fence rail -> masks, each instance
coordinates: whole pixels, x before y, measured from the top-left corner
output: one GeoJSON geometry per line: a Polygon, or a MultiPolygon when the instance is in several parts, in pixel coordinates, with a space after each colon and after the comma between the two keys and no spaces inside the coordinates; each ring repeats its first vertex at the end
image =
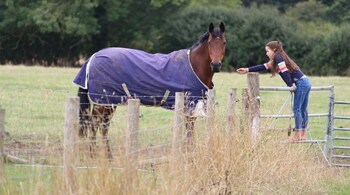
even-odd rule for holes
{"type": "MultiPolygon", "coordinates": [[[[260,91],[294,91],[294,88],[292,87],[273,87],[265,86],[261,86],[259,87],[260,91]]],[[[311,91],[324,91],[331,90],[335,87],[333,86],[312,86],[311,89],[311,91]]]]}
{"type": "MultiPolygon", "coordinates": [[[[294,115],[262,115],[264,114],[260,115],[260,118],[294,118],[294,115]]],[[[310,117],[329,117],[329,113],[316,113],[312,114],[307,115],[310,117]]]]}

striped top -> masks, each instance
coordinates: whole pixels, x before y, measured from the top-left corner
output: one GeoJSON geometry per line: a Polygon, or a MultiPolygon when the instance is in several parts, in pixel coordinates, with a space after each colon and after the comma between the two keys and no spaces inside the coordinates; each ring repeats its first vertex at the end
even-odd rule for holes
{"type": "MultiPolygon", "coordinates": [[[[286,85],[290,87],[298,80],[303,76],[304,76],[304,73],[300,70],[293,70],[292,72],[288,71],[288,69],[285,62],[282,57],[281,54],[276,54],[275,57],[275,62],[276,62],[278,66],[278,70],[279,74],[282,78],[286,84],[286,85]]],[[[251,72],[258,72],[271,69],[270,68],[270,64],[268,63],[263,63],[265,64],[261,64],[250,67],[248,67],[250,73],[251,72]]]]}

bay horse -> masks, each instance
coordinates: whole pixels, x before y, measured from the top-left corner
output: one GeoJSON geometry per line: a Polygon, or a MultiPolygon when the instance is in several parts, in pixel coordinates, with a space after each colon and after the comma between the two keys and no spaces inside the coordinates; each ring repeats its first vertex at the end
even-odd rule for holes
{"type": "Polygon", "coordinates": [[[79,87],[78,92],[80,99],[79,126],[79,137],[87,137],[88,133],[91,141],[90,148],[91,155],[93,154],[96,146],[96,132],[100,129],[106,148],[108,158],[112,157],[107,137],[109,125],[118,104],[126,103],[128,98],[138,98],[143,105],[161,106],[172,110],[175,103],[175,92],[184,92],[187,98],[185,102],[186,112],[185,116],[186,136],[186,140],[192,140],[195,119],[191,107],[197,103],[199,99],[205,99],[206,92],[214,87],[212,80],[215,73],[221,71],[223,57],[224,59],[226,42],[225,31],[225,25],[221,22],[219,27],[214,27],[213,23],[210,23],[208,31],[201,35],[198,41],[192,45],[191,49],[183,49],[166,54],[157,53],[151,54],[140,50],[116,47],[105,48],[95,53],[86,61],[73,81],[79,87]]]}

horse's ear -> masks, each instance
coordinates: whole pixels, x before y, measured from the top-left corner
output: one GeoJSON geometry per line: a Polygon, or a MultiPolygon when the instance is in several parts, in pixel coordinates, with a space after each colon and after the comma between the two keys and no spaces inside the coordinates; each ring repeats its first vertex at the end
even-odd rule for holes
{"type": "Polygon", "coordinates": [[[220,23],[220,28],[221,32],[225,32],[225,26],[223,22],[220,23]]]}
{"type": "Polygon", "coordinates": [[[209,32],[212,33],[214,29],[214,27],[213,23],[210,23],[209,28],[209,32]]]}

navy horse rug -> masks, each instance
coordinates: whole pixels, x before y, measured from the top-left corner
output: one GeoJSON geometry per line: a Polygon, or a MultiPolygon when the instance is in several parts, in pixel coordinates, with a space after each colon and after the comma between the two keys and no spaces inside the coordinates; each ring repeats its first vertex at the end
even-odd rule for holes
{"type": "Polygon", "coordinates": [[[190,63],[189,56],[189,50],[184,49],[172,52],[168,54],[159,54],[161,53],[152,54],[139,50],[124,48],[118,48],[107,48],[99,51],[93,55],[85,63],[73,82],[80,87],[88,90],[88,97],[93,103],[101,105],[108,105],[125,104],[128,98],[139,98],[142,105],[158,105],[169,109],[173,109],[175,102],[175,92],[185,92],[188,102],[185,104],[195,106],[199,99],[205,98],[208,87],[199,80],[190,63]]]}

